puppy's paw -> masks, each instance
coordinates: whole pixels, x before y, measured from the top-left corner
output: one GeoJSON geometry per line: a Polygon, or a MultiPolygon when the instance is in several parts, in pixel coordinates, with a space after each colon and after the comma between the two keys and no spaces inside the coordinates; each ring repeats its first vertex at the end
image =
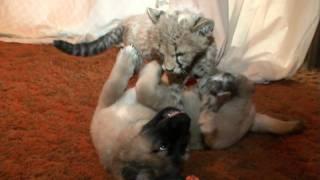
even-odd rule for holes
{"type": "Polygon", "coordinates": [[[305,127],[305,122],[301,120],[297,120],[293,122],[295,122],[295,125],[291,131],[290,134],[294,134],[303,132],[306,126],[305,127]]]}
{"type": "Polygon", "coordinates": [[[150,74],[151,75],[155,74],[157,78],[159,78],[160,80],[161,75],[163,71],[162,71],[161,67],[157,61],[152,61],[147,64],[145,66],[142,71],[141,70],[140,76],[149,75],[151,78],[150,74]]]}
{"type": "Polygon", "coordinates": [[[141,55],[139,51],[132,45],[128,45],[130,46],[127,46],[120,51],[123,60],[124,59],[128,61],[128,63],[129,63],[134,67],[134,71],[136,72],[140,70],[140,69],[143,64],[143,60],[141,55]]]}

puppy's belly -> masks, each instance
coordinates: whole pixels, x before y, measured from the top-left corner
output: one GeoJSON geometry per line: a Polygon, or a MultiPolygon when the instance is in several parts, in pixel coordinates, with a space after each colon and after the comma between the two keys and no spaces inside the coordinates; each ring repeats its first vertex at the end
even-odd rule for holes
{"type": "Polygon", "coordinates": [[[144,106],[137,102],[136,92],[134,88],[130,88],[130,89],[125,92],[125,93],[111,108],[115,113],[118,117],[120,119],[126,123],[132,122],[133,121],[146,120],[146,119],[150,120],[155,114],[155,112],[151,109],[145,106],[144,106]]]}
{"type": "Polygon", "coordinates": [[[140,104],[137,101],[135,88],[130,88],[132,89],[127,90],[124,94],[116,103],[109,107],[101,110],[95,114],[93,122],[94,121],[99,121],[101,125],[102,124],[109,128],[103,128],[107,131],[107,129],[121,129],[129,125],[128,124],[142,120],[149,120],[154,116],[155,112],[151,109],[140,104]]]}
{"type": "Polygon", "coordinates": [[[105,162],[109,162],[114,144],[121,135],[122,137],[122,133],[133,129],[137,129],[137,131],[149,120],[154,116],[155,112],[148,108],[136,102],[134,89],[130,89],[115,104],[107,108],[102,109],[96,112],[95,113],[91,125],[91,136],[95,147],[103,164],[105,164],[105,162]]]}

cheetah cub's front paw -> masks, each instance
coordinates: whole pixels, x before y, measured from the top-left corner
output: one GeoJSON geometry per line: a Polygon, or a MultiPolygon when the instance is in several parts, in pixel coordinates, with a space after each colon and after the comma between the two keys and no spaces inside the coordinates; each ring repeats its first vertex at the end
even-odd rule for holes
{"type": "Polygon", "coordinates": [[[201,93],[202,92],[204,94],[209,93],[216,96],[227,94],[235,94],[237,90],[237,84],[236,77],[233,75],[229,73],[220,73],[215,75],[202,78],[199,82],[198,87],[201,93]]]}
{"type": "Polygon", "coordinates": [[[220,73],[211,77],[209,81],[211,82],[209,82],[211,85],[211,91],[214,91],[218,96],[230,93],[230,95],[232,95],[236,94],[237,88],[237,81],[235,76],[230,73],[227,73],[223,72],[225,73],[220,73]]]}

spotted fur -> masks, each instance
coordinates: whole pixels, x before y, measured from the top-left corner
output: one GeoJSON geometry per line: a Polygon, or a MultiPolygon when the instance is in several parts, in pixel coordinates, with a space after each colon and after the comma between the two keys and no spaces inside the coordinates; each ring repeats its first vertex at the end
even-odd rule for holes
{"type": "Polygon", "coordinates": [[[124,27],[123,26],[119,26],[96,40],[91,42],[86,42],[78,44],[72,44],[68,42],[60,40],[55,40],[53,43],[55,47],[68,54],[74,55],[77,56],[89,56],[103,52],[106,49],[111,48],[113,44],[117,44],[121,42],[122,42],[122,35],[124,31],[124,27]]]}
{"type": "Polygon", "coordinates": [[[95,41],[76,44],[72,44],[61,40],[54,41],[54,46],[66,53],[79,56],[89,56],[98,54],[111,47],[117,44],[127,45],[132,44],[140,51],[144,59],[158,59],[162,64],[162,68],[167,71],[177,74],[189,74],[191,70],[195,66],[193,74],[200,76],[207,74],[215,68],[215,63],[206,59],[212,59],[211,56],[215,56],[216,50],[212,35],[214,24],[212,20],[203,17],[199,15],[186,10],[180,11],[166,12],[149,8],[146,14],[143,14],[129,17],[123,20],[120,25],[95,41]],[[199,64],[196,66],[193,64],[199,64]]]}
{"type": "MultiPolygon", "coordinates": [[[[185,179],[181,174],[181,167],[188,154],[187,148],[189,140],[189,135],[190,119],[187,114],[176,108],[172,107],[165,107],[160,110],[156,110],[146,106],[137,101],[137,97],[146,91],[139,91],[139,88],[127,88],[129,80],[140,67],[143,62],[136,49],[132,46],[127,46],[119,52],[117,59],[112,71],[104,85],[91,123],[90,130],[92,141],[101,162],[105,169],[110,171],[114,175],[115,179],[123,180],[142,179],[156,180],[159,179],[185,179]]],[[[156,75],[160,76],[157,71],[152,71],[156,75]]],[[[141,74],[141,75],[149,77],[149,74],[141,74]]],[[[139,79],[149,80],[149,79],[140,77],[139,79]]],[[[154,101],[151,97],[149,100],[154,101]]]]}

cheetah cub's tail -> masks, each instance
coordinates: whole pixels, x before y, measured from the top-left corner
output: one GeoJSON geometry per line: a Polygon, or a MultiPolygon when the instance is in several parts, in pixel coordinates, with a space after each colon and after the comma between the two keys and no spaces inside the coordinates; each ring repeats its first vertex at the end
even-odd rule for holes
{"type": "Polygon", "coordinates": [[[95,40],[90,42],[86,42],[75,44],[70,43],[62,40],[55,40],[53,41],[53,45],[58,49],[68,54],[76,56],[89,56],[96,55],[113,46],[122,42],[122,39],[124,31],[124,27],[122,26],[118,26],[109,32],[99,38],[95,40]]]}

